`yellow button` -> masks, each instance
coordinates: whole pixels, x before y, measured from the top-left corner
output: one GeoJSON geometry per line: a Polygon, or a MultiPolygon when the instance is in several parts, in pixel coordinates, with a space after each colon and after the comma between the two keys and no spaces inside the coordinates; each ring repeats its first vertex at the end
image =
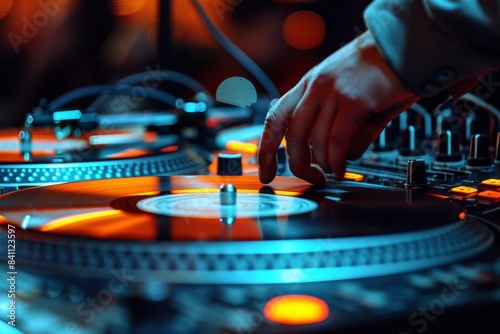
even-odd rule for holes
{"type": "Polygon", "coordinates": [[[490,178],[492,179],[488,179],[481,182],[481,185],[493,187],[500,187],[500,179],[498,179],[490,178]]]}
{"type": "Polygon", "coordinates": [[[242,153],[246,153],[255,154],[258,152],[258,148],[257,144],[248,142],[244,142],[235,140],[229,140],[226,144],[226,149],[228,150],[237,152],[242,153]]]}
{"type": "Polygon", "coordinates": [[[453,194],[465,196],[477,193],[479,191],[475,188],[474,188],[463,186],[459,186],[451,189],[451,191],[453,194]]]}
{"type": "Polygon", "coordinates": [[[500,192],[499,192],[488,190],[480,192],[477,195],[478,197],[490,200],[496,200],[500,199],[500,192]]]}
{"type": "Polygon", "coordinates": [[[343,179],[349,181],[353,181],[360,182],[364,180],[364,176],[363,175],[349,172],[346,172],[343,179]]]}

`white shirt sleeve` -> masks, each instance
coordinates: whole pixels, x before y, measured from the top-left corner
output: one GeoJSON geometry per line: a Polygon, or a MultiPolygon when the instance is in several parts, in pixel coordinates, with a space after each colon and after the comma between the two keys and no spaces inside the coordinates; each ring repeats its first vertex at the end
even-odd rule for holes
{"type": "Polygon", "coordinates": [[[398,75],[405,87],[418,95],[424,96],[433,95],[454,86],[477,79],[481,75],[495,70],[500,67],[500,0],[376,0],[367,7],[364,17],[367,27],[372,33],[381,52],[398,75]]]}

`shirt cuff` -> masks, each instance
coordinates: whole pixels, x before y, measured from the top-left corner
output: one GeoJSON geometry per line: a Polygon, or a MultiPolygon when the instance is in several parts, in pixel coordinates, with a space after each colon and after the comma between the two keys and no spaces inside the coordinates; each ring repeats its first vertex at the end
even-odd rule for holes
{"type": "Polygon", "coordinates": [[[376,0],[367,7],[364,16],[367,27],[373,35],[376,43],[381,52],[407,89],[420,96],[430,96],[441,92],[464,81],[474,80],[482,74],[495,70],[500,65],[499,56],[489,53],[466,41],[450,37],[452,35],[440,29],[439,22],[432,16],[432,12],[426,3],[422,0],[376,0]]]}

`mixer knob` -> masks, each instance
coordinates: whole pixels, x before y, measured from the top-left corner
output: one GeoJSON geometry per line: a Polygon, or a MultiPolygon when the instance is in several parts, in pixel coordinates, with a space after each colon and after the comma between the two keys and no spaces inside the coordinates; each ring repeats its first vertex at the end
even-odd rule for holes
{"type": "Polygon", "coordinates": [[[400,157],[411,157],[422,156],[423,154],[422,150],[417,147],[417,141],[416,130],[414,126],[410,125],[404,130],[402,134],[402,138],[400,150],[400,157]]]}
{"type": "Polygon", "coordinates": [[[373,151],[378,152],[389,152],[397,150],[397,140],[399,136],[399,130],[396,124],[392,120],[384,129],[377,138],[374,142],[373,151]]]}
{"type": "Polygon", "coordinates": [[[241,153],[233,154],[219,153],[218,158],[217,175],[242,175],[242,157],[241,153]]]}
{"type": "Polygon", "coordinates": [[[415,188],[424,187],[428,185],[428,181],[427,177],[425,161],[421,159],[409,160],[407,166],[406,181],[405,186],[408,188],[415,188]]]}
{"type": "Polygon", "coordinates": [[[437,164],[445,164],[450,163],[459,162],[463,161],[463,155],[460,150],[460,145],[458,133],[450,130],[445,130],[440,134],[439,138],[437,155],[435,160],[437,164]]]}
{"type": "Polygon", "coordinates": [[[470,146],[469,155],[466,167],[470,169],[479,169],[492,166],[492,160],[489,151],[489,139],[487,135],[483,134],[475,134],[470,137],[470,146]]]}
{"type": "Polygon", "coordinates": [[[472,125],[475,116],[473,112],[468,112],[467,116],[464,118],[460,126],[460,145],[462,150],[466,151],[469,146],[470,140],[472,136],[472,125]]]}

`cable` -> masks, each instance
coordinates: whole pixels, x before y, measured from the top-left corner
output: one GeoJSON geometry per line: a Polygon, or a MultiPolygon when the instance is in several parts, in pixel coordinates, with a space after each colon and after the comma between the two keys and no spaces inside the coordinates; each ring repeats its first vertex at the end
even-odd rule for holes
{"type": "MultiPolygon", "coordinates": [[[[172,95],[161,91],[149,88],[125,85],[96,85],[92,86],[88,86],[75,89],[60,96],[55,99],[47,105],[47,111],[54,111],[74,101],[84,97],[105,94],[110,95],[114,95],[122,93],[133,95],[134,90],[141,89],[140,93],[141,93],[140,97],[145,97],[157,100],[171,106],[175,106],[178,99],[172,95]]],[[[97,108],[101,105],[98,105],[97,108]]]]}
{"type": "Polygon", "coordinates": [[[117,82],[119,84],[130,85],[134,85],[155,80],[159,83],[164,80],[176,83],[183,85],[187,87],[196,93],[204,93],[210,95],[207,89],[200,83],[194,79],[182,73],[174,71],[166,70],[158,70],[156,71],[147,71],[133,74],[122,79],[117,82]]]}
{"type": "MultiPolygon", "coordinates": [[[[147,82],[155,81],[159,84],[163,81],[170,81],[184,86],[190,89],[197,94],[204,94],[208,99],[207,104],[212,105],[214,99],[206,88],[200,83],[194,79],[184,74],[174,71],[158,70],[156,71],[147,71],[136,73],[119,80],[116,84],[119,84],[131,86],[146,87],[144,84],[147,82]],[[144,85],[137,86],[142,83],[144,85]]],[[[109,99],[109,94],[103,93],[91,104],[90,107],[96,109],[103,104],[109,99]]],[[[147,87],[151,90],[156,88],[147,87]]]]}
{"type": "Polygon", "coordinates": [[[475,95],[471,93],[467,93],[457,99],[459,100],[462,99],[468,101],[469,101],[486,110],[494,116],[496,117],[499,122],[500,122],[500,110],[493,105],[489,103],[475,95]]]}
{"type": "Polygon", "coordinates": [[[278,89],[264,71],[250,58],[242,51],[226,36],[222,32],[213,22],[206,13],[203,7],[198,0],[190,0],[206,28],[211,35],[221,47],[241,64],[262,86],[266,91],[271,99],[279,98],[280,94],[278,89]]]}

